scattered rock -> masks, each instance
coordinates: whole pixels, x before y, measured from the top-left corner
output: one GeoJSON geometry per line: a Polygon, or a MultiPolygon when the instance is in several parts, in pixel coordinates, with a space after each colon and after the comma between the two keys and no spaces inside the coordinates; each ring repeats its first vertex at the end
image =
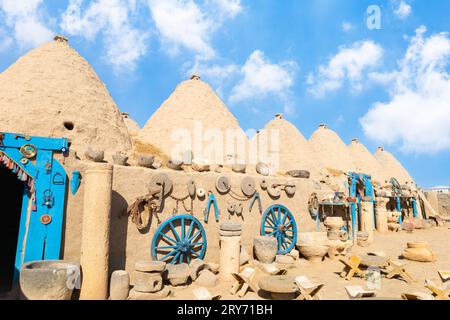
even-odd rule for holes
{"type": "Polygon", "coordinates": [[[270,172],[270,170],[269,166],[261,162],[256,165],[256,170],[258,174],[265,176],[269,176],[270,172]]]}
{"type": "Polygon", "coordinates": [[[209,265],[204,262],[203,260],[199,259],[195,259],[191,261],[189,265],[190,272],[190,276],[192,280],[196,280],[201,270],[202,271],[204,269],[210,269],[209,265]]]}
{"type": "Polygon", "coordinates": [[[166,266],[167,273],[166,274],[167,279],[173,287],[174,286],[178,286],[185,285],[187,282],[190,276],[190,271],[189,267],[186,263],[182,263],[184,264],[172,265],[170,264],[166,266]]]}
{"type": "Polygon", "coordinates": [[[389,222],[388,225],[388,229],[393,232],[397,232],[399,231],[401,227],[400,224],[392,222],[389,222]]]}
{"type": "Polygon", "coordinates": [[[278,243],[275,237],[262,236],[254,238],[253,245],[254,243],[254,252],[257,260],[264,263],[272,263],[275,259],[278,249],[278,243]]]}
{"type": "Polygon", "coordinates": [[[114,271],[111,276],[110,287],[110,300],[125,300],[128,298],[130,287],[130,279],[129,275],[127,271],[120,270],[118,271],[114,271]]]}
{"type": "Polygon", "coordinates": [[[288,254],[295,260],[298,260],[300,255],[298,250],[294,249],[288,254]]]}
{"type": "Polygon", "coordinates": [[[288,255],[277,255],[275,259],[275,261],[276,263],[286,265],[290,265],[294,263],[294,258],[288,255]]]}
{"type": "Polygon", "coordinates": [[[210,166],[206,160],[196,159],[195,158],[192,162],[192,168],[194,171],[201,172],[205,172],[210,171],[210,166]]]}
{"type": "Polygon", "coordinates": [[[201,286],[209,288],[217,286],[218,282],[218,276],[214,274],[214,273],[207,269],[202,269],[204,270],[201,270],[197,279],[196,280],[196,284],[200,285],[201,286]]]}
{"type": "Polygon", "coordinates": [[[207,263],[208,266],[211,271],[216,274],[218,273],[220,269],[220,265],[219,264],[210,262],[211,263],[207,263]]]}

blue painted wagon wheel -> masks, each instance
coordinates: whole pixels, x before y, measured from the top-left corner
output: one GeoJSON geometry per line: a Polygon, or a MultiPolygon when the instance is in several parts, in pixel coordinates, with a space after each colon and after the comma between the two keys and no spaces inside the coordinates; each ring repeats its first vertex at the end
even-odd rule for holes
{"type": "Polygon", "coordinates": [[[167,220],[158,227],[152,241],[152,256],[154,260],[163,261],[170,264],[190,263],[191,259],[203,259],[206,251],[207,245],[206,234],[204,229],[199,220],[189,215],[178,215],[167,220]]]}
{"type": "Polygon", "coordinates": [[[285,206],[279,205],[273,205],[266,210],[262,218],[261,233],[264,236],[272,236],[276,238],[278,243],[278,254],[282,255],[291,252],[295,248],[297,237],[297,226],[293,215],[285,206]]]}

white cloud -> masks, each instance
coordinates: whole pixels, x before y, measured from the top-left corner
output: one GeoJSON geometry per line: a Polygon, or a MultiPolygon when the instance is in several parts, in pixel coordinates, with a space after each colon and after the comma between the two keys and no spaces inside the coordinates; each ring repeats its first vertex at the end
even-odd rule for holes
{"type": "MultiPolygon", "coordinates": [[[[43,0],[28,0],[24,1],[10,0],[0,0],[0,12],[3,13],[5,25],[13,30],[13,35],[14,39],[21,48],[26,49],[33,48],[47,41],[51,40],[53,33],[46,24],[42,11],[41,5],[43,4],[43,0]]],[[[12,38],[10,37],[5,41],[11,45],[12,38]]]]}
{"type": "Polygon", "coordinates": [[[12,44],[13,43],[13,39],[9,36],[7,34],[4,30],[0,28],[0,52],[7,50],[12,44]]]}
{"type": "Polygon", "coordinates": [[[223,15],[228,16],[232,18],[239,14],[243,9],[241,4],[241,0],[212,0],[213,3],[217,6],[219,10],[223,15]]]}
{"type": "Polygon", "coordinates": [[[401,1],[398,6],[397,9],[394,10],[395,15],[399,17],[401,19],[406,19],[412,12],[412,7],[404,1],[401,1]]]}
{"type": "Polygon", "coordinates": [[[440,33],[425,37],[426,27],[421,27],[416,30],[416,35],[410,39],[410,43],[405,55],[399,63],[399,68],[386,76],[387,86],[390,90],[390,98],[388,102],[377,102],[360,121],[366,135],[375,141],[385,144],[399,144],[404,152],[429,153],[450,149],[450,76],[448,72],[450,65],[450,41],[448,33],[440,33]]]}
{"type": "Polygon", "coordinates": [[[318,97],[322,97],[325,93],[340,89],[347,80],[353,90],[358,91],[362,89],[366,71],[371,70],[379,64],[383,56],[383,48],[379,45],[370,40],[362,42],[356,42],[349,47],[343,46],[339,48],[339,52],[331,58],[326,66],[320,66],[317,74],[308,74],[307,83],[310,87],[308,91],[318,97]]]}
{"type": "Polygon", "coordinates": [[[347,21],[344,21],[341,26],[343,31],[346,32],[348,32],[354,29],[355,28],[353,24],[347,21]]]}
{"type": "Polygon", "coordinates": [[[69,5],[62,17],[61,27],[63,31],[73,36],[78,36],[91,41],[95,40],[101,34],[105,48],[105,60],[114,67],[116,71],[134,70],[139,59],[146,54],[147,48],[146,40],[148,39],[148,33],[141,30],[134,26],[131,18],[136,12],[137,8],[137,4],[135,0],[96,0],[90,3],[82,13],[83,0],[70,0],[69,5]]]}
{"type": "Polygon", "coordinates": [[[277,64],[271,62],[267,59],[262,51],[256,50],[250,56],[246,62],[241,68],[241,72],[243,76],[242,80],[232,89],[230,97],[230,102],[237,102],[249,99],[260,99],[270,95],[276,95],[284,101],[285,105],[285,112],[292,113],[292,106],[288,103],[290,95],[290,90],[294,83],[294,76],[298,67],[296,62],[292,61],[284,61],[277,64]]]}
{"type": "Polygon", "coordinates": [[[216,53],[211,43],[211,39],[213,35],[224,22],[226,20],[234,17],[243,10],[239,0],[215,0],[201,4],[198,4],[192,0],[148,0],[148,4],[157,28],[161,36],[163,44],[167,46],[171,54],[178,54],[181,46],[196,53],[196,60],[206,60],[215,57],[216,53]]]}

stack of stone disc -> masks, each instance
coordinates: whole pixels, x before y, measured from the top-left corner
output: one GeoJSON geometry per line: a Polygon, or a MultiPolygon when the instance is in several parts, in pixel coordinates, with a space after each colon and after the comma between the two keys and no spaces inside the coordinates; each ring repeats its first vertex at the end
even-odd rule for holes
{"type": "Polygon", "coordinates": [[[231,237],[237,236],[241,236],[242,232],[242,224],[237,222],[227,221],[220,225],[220,236],[231,237]]]}
{"type": "Polygon", "coordinates": [[[166,266],[166,262],[156,261],[140,261],[135,264],[134,279],[135,283],[134,288],[135,291],[143,293],[155,293],[161,291],[163,287],[163,283],[162,274],[165,270],[166,266]]]}

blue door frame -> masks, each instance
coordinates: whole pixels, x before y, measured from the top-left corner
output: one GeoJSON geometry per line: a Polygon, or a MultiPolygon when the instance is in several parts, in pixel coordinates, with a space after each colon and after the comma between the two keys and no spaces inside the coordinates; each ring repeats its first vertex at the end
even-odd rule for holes
{"type": "MultiPolygon", "coordinates": [[[[362,174],[353,172],[349,172],[349,193],[350,197],[357,197],[357,203],[352,203],[350,207],[351,207],[352,232],[353,239],[356,239],[356,222],[359,216],[359,210],[360,206],[361,198],[357,191],[357,184],[360,179],[365,187],[365,196],[370,197],[372,205],[375,207],[375,195],[373,186],[371,180],[371,176],[366,174],[362,174]]],[[[375,209],[374,207],[373,222],[373,228],[376,229],[375,209]]]]}
{"type": "Polygon", "coordinates": [[[64,153],[68,151],[68,140],[64,138],[55,138],[35,137],[12,133],[0,133],[0,153],[3,159],[9,164],[9,168],[25,181],[24,190],[15,263],[15,280],[17,280],[22,264],[34,260],[47,260],[60,259],[60,254],[66,196],[67,176],[65,170],[54,157],[54,153],[64,153]],[[35,156],[21,152],[21,148],[27,145],[36,152],[35,156]]]}

